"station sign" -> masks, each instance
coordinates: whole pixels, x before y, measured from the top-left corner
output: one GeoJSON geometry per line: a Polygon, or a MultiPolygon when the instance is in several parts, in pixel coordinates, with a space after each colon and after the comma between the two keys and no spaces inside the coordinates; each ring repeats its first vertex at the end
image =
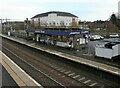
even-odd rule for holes
{"type": "Polygon", "coordinates": [[[45,31],[41,30],[36,30],[35,33],[45,33],[45,31]]]}
{"type": "Polygon", "coordinates": [[[89,34],[89,31],[85,30],[87,31],[81,31],[81,34],[89,34]]]}
{"type": "Polygon", "coordinates": [[[80,32],[70,32],[70,35],[76,34],[80,34],[80,32]]]}

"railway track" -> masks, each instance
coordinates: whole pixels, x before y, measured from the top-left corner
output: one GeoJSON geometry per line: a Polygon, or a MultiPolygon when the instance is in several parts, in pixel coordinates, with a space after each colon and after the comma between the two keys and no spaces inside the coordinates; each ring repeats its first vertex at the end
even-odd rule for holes
{"type": "MultiPolygon", "coordinates": [[[[15,62],[22,68],[37,81],[43,85],[44,86],[50,86],[67,87],[76,86],[89,87],[93,87],[104,88],[108,87],[110,88],[118,86],[117,84],[113,83],[110,81],[105,80],[96,76],[89,74],[83,71],[82,70],[78,72],[74,67],[68,66],[68,64],[62,64],[64,63],[57,60],[56,56],[56,61],[52,59],[53,57],[49,57],[52,56],[47,54],[46,54],[37,50],[31,49],[25,46],[14,43],[9,41],[3,40],[3,52],[5,53],[15,62]],[[90,77],[90,76],[94,76],[95,77],[90,77]],[[16,52],[17,51],[19,52],[16,52]]],[[[65,62],[68,63],[70,62],[65,62]]]]}
{"type": "MultiPolygon", "coordinates": [[[[51,75],[50,69],[52,68],[48,66],[45,66],[45,63],[44,65],[42,61],[42,63],[39,61],[38,63],[38,59],[36,62],[34,58],[35,58],[37,57],[32,57],[31,54],[29,54],[25,52],[21,52],[21,49],[20,51],[22,55],[23,55],[23,57],[21,57],[20,56],[20,55],[15,54],[13,51],[9,50],[10,48],[8,50],[5,46],[1,46],[3,47],[2,49],[4,53],[5,53],[16,63],[23,69],[38,82],[45,87],[53,86],[57,87],[55,86],[60,87],[64,87],[68,86],[66,87],[77,86],[83,86],[87,87],[86,85],[82,84],[77,82],[77,83],[71,85],[71,83],[66,81],[66,82],[64,81],[64,85],[55,80],[51,77],[49,75],[51,75]],[[42,79],[41,77],[41,73],[45,75],[47,77],[42,76],[42,79]],[[38,69],[43,68],[44,68],[44,70],[43,69],[41,70],[38,69]],[[31,63],[31,62],[35,62],[36,63],[31,63]],[[46,78],[50,78],[50,80],[48,79],[46,78]],[[47,73],[49,73],[49,74],[48,76],[47,73]],[[43,71],[46,70],[48,71],[46,72],[47,71],[43,71]],[[27,64],[28,66],[25,65],[27,64]],[[25,58],[24,56],[26,56],[25,58]],[[24,57],[24,60],[23,58],[24,57]],[[38,71],[35,71],[36,70],[38,71]],[[52,81],[54,82],[51,82],[52,81]]],[[[18,49],[20,48],[16,48],[12,45],[9,47],[13,48],[14,51],[18,51],[19,53],[18,49]]],[[[56,74],[52,76],[54,77],[55,75],[58,80],[58,78],[60,79],[60,77],[57,77],[56,75],[56,74]]],[[[53,71],[55,69],[52,69],[52,73],[53,71]]],[[[63,79],[60,80],[62,81],[63,81],[63,79]]],[[[5,43],[2,44],[5,45],[5,43]]],[[[53,72],[56,73],[56,71],[53,72]]]]}
{"type": "Polygon", "coordinates": [[[60,88],[64,87],[63,88],[65,87],[60,83],[53,79],[49,76],[35,67],[31,64],[26,61],[20,57],[18,56],[14,53],[3,46],[3,51],[8,54],[9,57],[14,57],[14,59],[12,58],[13,61],[17,63],[21,68],[22,66],[22,70],[23,68],[28,74],[31,73],[30,75],[34,78],[40,83],[44,86],[51,86],[49,85],[53,86],[62,87],[60,88]],[[7,51],[4,51],[5,50],[7,51]],[[40,79],[42,80],[39,80],[40,79]]]}

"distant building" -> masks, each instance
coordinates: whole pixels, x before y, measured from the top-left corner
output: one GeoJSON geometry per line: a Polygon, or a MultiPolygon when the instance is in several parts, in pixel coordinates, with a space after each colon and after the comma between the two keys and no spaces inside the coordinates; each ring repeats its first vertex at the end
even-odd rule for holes
{"type": "Polygon", "coordinates": [[[3,31],[9,31],[22,30],[24,29],[24,22],[20,21],[8,21],[3,23],[2,22],[2,27],[3,31]]]}
{"type": "Polygon", "coordinates": [[[36,15],[35,16],[31,18],[31,22],[33,27],[39,27],[37,28],[42,27],[76,27],[78,24],[78,17],[77,16],[67,12],[53,11],[49,11],[51,12],[48,12],[36,15]]]}
{"type": "Polygon", "coordinates": [[[106,21],[98,20],[97,21],[91,22],[87,22],[84,24],[84,22],[80,22],[80,26],[81,24],[86,25],[84,26],[89,28],[85,28],[86,29],[90,28],[88,29],[92,32],[96,31],[97,30],[112,30],[117,29],[115,25],[110,21],[106,21]]]}
{"type": "Polygon", "coordinates": [[[118,3],[118,17],[120,20],[120,0],[118,3]]]}
{"type": "Polygon", "coordinates": [[[89,23],[90,23],[92,22],[84,21],[79,21],[79,28],[82,29],[89,30],[90,28],[89,27],[89,23]]]}

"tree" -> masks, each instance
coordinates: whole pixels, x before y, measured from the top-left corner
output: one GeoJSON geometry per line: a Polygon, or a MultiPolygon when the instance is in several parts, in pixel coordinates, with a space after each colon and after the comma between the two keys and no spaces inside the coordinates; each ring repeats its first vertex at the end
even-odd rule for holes
{"type": "Polygon", "coordinates": [[[110,20],[116,27],[118,27],[119,30],[120,28],[120,19],[117,18],[115,14],[112,14],[110,20]]]}
{"type": "Polygon", "coordinates": [[[110,20],[114,25],[117,25],[117,18],[115,14],[112,14],[110,20]]]}

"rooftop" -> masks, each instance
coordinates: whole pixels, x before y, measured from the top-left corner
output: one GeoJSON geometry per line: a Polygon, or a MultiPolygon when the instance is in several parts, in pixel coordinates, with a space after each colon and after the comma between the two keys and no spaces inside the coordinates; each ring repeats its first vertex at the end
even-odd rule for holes
{"type": "Polygon", "coordinates": [[[78,17],[76,15],[66,12],[55,11],[51,11],[49,12],[43,13],[36,15],[33,17],[32,18],[42,17],[47,16],[48,16],[48,14],[54,13],[58,15],[56,16],[63,16],[74,17],[78,17]]]}

